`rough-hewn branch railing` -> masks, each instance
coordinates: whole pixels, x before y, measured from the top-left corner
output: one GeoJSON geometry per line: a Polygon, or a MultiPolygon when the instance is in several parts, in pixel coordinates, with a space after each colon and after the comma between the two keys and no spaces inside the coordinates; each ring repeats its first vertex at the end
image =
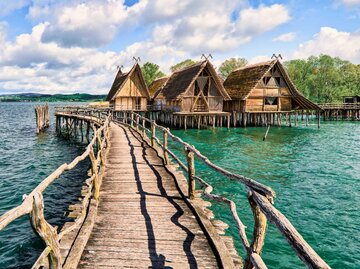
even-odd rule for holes
{"type": "MultiPolygon", "coordinates": [[[[98,199],[99,195],[99,190],[103,174],[105,151],[107,148],[109,137],[109,126],[111,114],[107,115],[101,111],[101,114],[90,115],[87,111],[88,115],[78,116],[92,123],[93,135],[91,140],[83,154],[77,157],[69,164],[66,163],[57,168],[54,172],[45,179],[28,195],[24,199],[21,205],[14,208],[0,216],[0,231],[12,222],[22,216],[29,215],[32,226],[34,230],[42,239],[47,246],[38,259],[33,268],[37,268],[41,267],[41,261],[49,257],[50,263],[52,268],[62,268],[62,263],[60,251],[59,242],[65,235],[81,226],[86,216],[88,206],[92,198],[98,199]],[[82,199],[82,210],[80,215],[71,226],[63,230],[58,234],[55,228],[48,223],[44,216],[44,207],[43,194],[44,190],[65,172],[71,170],[88,157],[90,158],[92,166],[92,176],[85,181],[88,191],[82,199]],[[96,157],[94,148],[96,141],[98,145],[96,157]]],[[[56,111],[58,113],[66,116],[72,116],[69,110],[56,111]]]]}
{"type": "Polygon", "coordinates": [[[322,104],[317,104],[323,109],[360,109],[360,103],[320,103],[322,104]]]}
{"type": "Polygon", "coordinates": [[[133,112],[114,112],[113,118],[118,122],[129,126],[145,137],[148,132],[150,139],[152,147],[156,143],[162,149],[165,163],[169,162],[168,158],[169,154],[179,165],[182,169],[188,173],[189,199],[195,198],[195,179],[204,187],[204,195],[209,199],[227,204],[229,207],[233,218],[237,226],[238,232],[247,257],[244,266],[247,269],[253,268],[262,269],[267,268],[261,257],[261,253],[264,243],[268,220],[276,226],[305,265],[309,268],[330,268],[302,237],[286,217],[272,205],[276,194],[271,188],[244,176],[232,173],[212,163],[207,157],[203,155],[193,146],[185,142],[180,138],[172,134],[169,130],[142,116],[133,112]],[[240,182],[246,186],[248,193],[249,202],[254,215],[255,224],[253,234],[252,243],[250,244],[245,232],[245,227],[238,215],[236,208],[236,204],[232,201],[222,196],[211,194],[213,188],[202,179],[195,175],[194,157],[201,161],[209,168],[225,176],[226,178],[240,182]],[[177,155],[168,148],[168,137],[182,146],[188,163],[184,164],[177,155]],[[163,135],[163,144],[156,135],[158,129],[163,135]],[[146,123],[150,128],[146,128],[146,123]]]}

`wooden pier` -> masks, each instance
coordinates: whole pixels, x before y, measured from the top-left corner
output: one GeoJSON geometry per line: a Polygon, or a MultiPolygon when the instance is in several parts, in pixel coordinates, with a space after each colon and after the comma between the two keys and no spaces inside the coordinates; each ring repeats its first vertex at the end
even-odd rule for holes
{"type": "Polygon", "coordinates": [[[170,130],[159,125],[154,121],[132,112],[114,113],[110,110],[69,107],[56,110],[58,133],[84,137],[80,133],[89,133],[89,144],[83,154],[74,159],[70,164],[63,164],[43,181],[27,196],[21,204],[0,217],[0,231],[21,216],[28,215],[35,232],[41,237],[46,247],[32,268],[228,268],[263,269],[267,268],[261,257],[268,221],[275,225],[298,256],[308,268],[330,268],[302,237],[284,215],[274,207],[275,192],[270,188],[242,175],[232,173],[214,164],[205,156],[192,146],[172,134],[170,130]],[[49,224],[44,217],[43,191],[63,173],[74,168],[77,164],[88,158],[91,163],[89,177],[84,183],[79,204],[71,205],[69,214],[74,220],[57,229],[49,224]],[[246,186],[249,203],[254,216],[254,227],[252,239],[248,238],[234,202],[223,196],[212,194],[213,188],[203,179],[196,175],[195,158],[207,167],[223,176],[246,186]],[[238,230],[239,239],[243,247],[243,260],[234,247],[233,238],[224,235],[228,225],[214,218],[213,212],[209,208],[212,204],[204,198],[215,203],[223,203],[229,207],[229,212],[238,230]],[[183,155],[175,154],[168,143],[170,139],[185,149],[183,155]]]}
{"type": "Polygon", "coordinates": [[[324,121],[329,120],[360,120],[360,103],[342,103],[336,104],[330,103],[328,104],[319,104],[319,106],[323,109],[322,116],[324,121]]]}

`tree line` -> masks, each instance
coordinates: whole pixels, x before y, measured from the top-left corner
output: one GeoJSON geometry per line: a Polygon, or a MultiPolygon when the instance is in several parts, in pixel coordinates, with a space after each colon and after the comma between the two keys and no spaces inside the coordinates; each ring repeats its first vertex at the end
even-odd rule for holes
{"type": "MultiPolygon", "coordinates": [[[[351,62],[327,55],[321,55],[317,57],[313,55],[307,59],[301,59],[286,61],[284,65],[290,77],[293,81],[299,91],[303,93],[309,99],[317,103],[326,103],[341,102],[343,96],[360,95],[360,65],[351,63],[351,62]]],[[[249,62],[244,58],[231,58],[224,61],[217,70],[220,76],[224,79],[233,71],[246,65],[249,62]]],[[[147,61],[142,67],[142,69],[146,83],[149,85],[156,79],[165,76],[158,65],[147,61]]],[[[171,72],[175,72],[198,62],[191,59],[187,59],[170,67],[171,72]]]]}

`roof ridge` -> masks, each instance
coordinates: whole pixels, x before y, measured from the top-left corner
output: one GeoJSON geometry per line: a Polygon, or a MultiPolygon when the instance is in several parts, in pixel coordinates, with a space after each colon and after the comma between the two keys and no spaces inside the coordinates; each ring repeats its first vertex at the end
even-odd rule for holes
{"type": "Polygon", "coordinates": [[[257,63],[251,64],[245,65],[247,66],[240,67],[232,71],[237,71],[246,69],[250,68],[257,67],[265,65],[271,65],[277,61],[278,60],[268,60],[270,61],[265,61],[257,63]]]}
{"type": "Polygon", "coordinates": [[[176,73],[181,72],[196,66],[201,65],[208,61],[209,60],[205,60],[203,61],[195,62],[194,64],[187,66],[186,66],[181,69],[174,71],[170,76],[176,73]]]}

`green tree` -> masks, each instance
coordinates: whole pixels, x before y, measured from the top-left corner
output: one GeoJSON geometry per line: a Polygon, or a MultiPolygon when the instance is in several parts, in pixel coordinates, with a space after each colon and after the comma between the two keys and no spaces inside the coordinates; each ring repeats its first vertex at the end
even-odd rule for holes
{"type": "Polygon", "coordinates": [[[305,60],[292,60],[284,63],[289,75],[299,90],[307,97],[313,101],[318,103],[341,102],[344,95],[360,95],[360,66],[341,59],[337,57],[332,57],[328,55],[321,55],[317,57],[312,56],[305,60]]]}
{"type": "Polygon", "coordinates": [[[150,62],[146,62],[141,68],[143,75],[147,85],[148,86],[156,79],[162,77],[166,75],[161,71],[159,66],[156,64],[150,62]]]}
{"type": "Polygon", "coordinates": [[[231,58],[226,60],[220,65],[219,70],[219,72],[223,79],[226,79],[229,74],[236,69],[237,69],[246,65],[249,62],[244,58],[231,58]]]}
{"type": "Polygon", "coordinates": [[[191,59],[187,59],[174,65],[170,67],[170,70],[173,72],[180,70],[184,68],[192,65],[196,63],[196,62],[191,59]]]}

